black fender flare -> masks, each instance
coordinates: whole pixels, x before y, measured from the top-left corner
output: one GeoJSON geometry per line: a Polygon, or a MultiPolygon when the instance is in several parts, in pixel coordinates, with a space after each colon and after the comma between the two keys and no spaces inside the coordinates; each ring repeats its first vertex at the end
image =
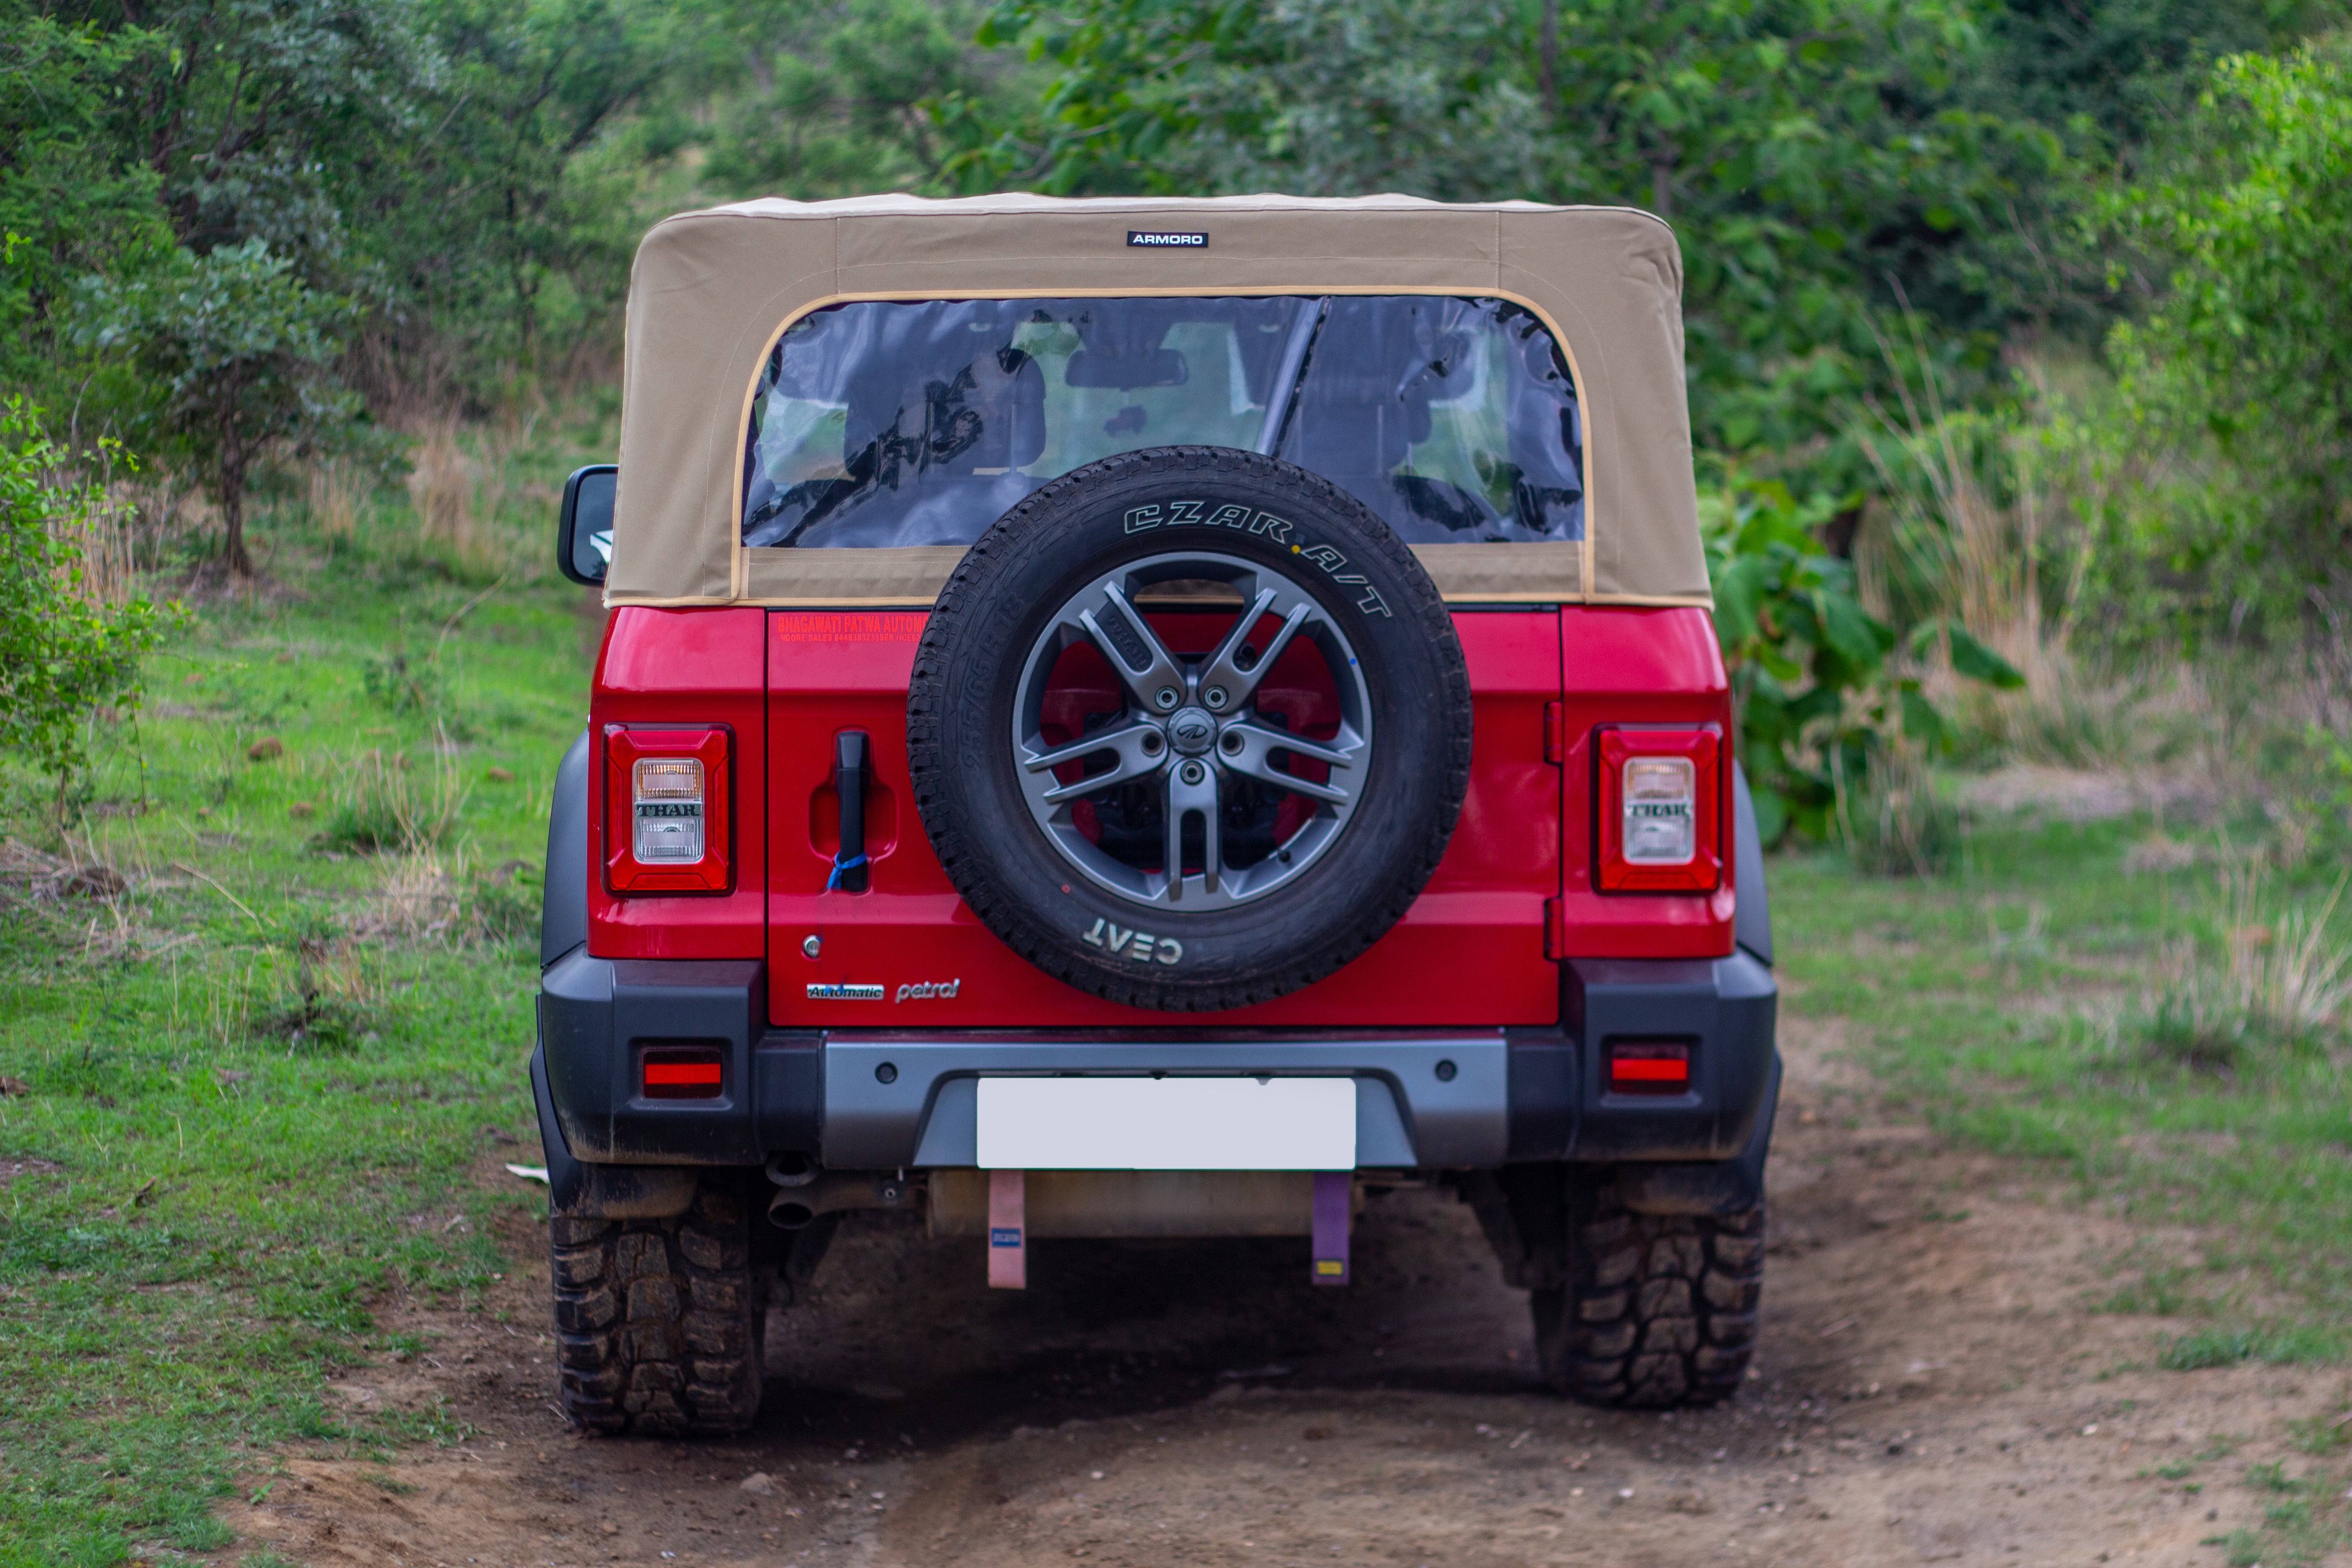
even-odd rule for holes
{"type": "Polygon", "coordinates": [[[541,957],[542,971],[586,941],[587,930],[587,826],[591,740],[584,729],[567,751],[558,769],[552,793],[542,889],[541,957]]]}
{"type": "Polygon", "coordinates": [[[1733,773],[1736,900],[1735,941],[1769,968],[1773,961],[1771,931],[1762,846],[1750,792],[1743,769],[1735,762],[1733,773]]]}

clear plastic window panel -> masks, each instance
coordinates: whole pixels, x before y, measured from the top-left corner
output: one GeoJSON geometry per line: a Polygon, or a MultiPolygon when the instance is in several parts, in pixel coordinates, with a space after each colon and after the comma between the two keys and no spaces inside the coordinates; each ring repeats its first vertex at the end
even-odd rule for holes
{"type": "Polygon", "coordinates": [[[1580,417],[1563,355],[1533,314],[1509,302],[1439,295],[853,302],[824,309],[793,324],[773,352],[755,395],[746,459],[743,542],[755,548],[967,545],[1024,497],[1061,474],[1117,453],[1171,445],[1213,445],[1276,454],[1337,482],[1412,543],[1580,541],[1584,529],[1580,417]]]}

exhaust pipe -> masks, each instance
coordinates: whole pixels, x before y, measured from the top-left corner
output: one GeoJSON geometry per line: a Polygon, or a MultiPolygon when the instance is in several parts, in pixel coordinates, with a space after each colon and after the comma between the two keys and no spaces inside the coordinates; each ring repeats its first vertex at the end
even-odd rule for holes
{"type": "Polygon", "coordinates": [[[915,1184],[899,1173],[822,1173],[813,1168],[772,1196],[768,1211],[770,1223],[782,1231],[803,1230],[820,1215],[856,1209],[905,1209],[918,1202],[915,1184]]]}

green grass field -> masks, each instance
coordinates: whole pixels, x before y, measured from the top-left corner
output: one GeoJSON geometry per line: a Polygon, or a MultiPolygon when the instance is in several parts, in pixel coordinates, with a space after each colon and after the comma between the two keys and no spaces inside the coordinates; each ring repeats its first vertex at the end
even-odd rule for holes
{"type": "MultiPolygon", "coordinates": [[[[389,1351],[372,1310],[401,1296],[465,1306],[505,1263],[488,1237],[499,1207],[537,1207],[536,1192],[475,1182],[486,1158],[534,1159],[526,1074],[544,805],[557,759],[581,724],[595,621],[578,590],[427,550],[389,500],[367,515],[392,542],[282,533],[268,593],[205,607],[151,666],[146,715],[94,730],[98,771],[70,846],[38,826],[39,781],[17,778],[0,939],[0,1563],[116,1563],[136,1544],[204,1552],[227,1543],[209,1510],[233,1484],[257,1485],[279,1444],[373,1451],[457,1435],[446,1420],[355,1416],[326,1394],[329,1368],[389,1351]],[[118,867],[128,889],[33,897],[72,872],[26,850],[118,867]]],[[[2164,1022],[2165,976],[2200,942],[2209,967],[2239,918],[2209,868],[2128,873],[2145,823],[1977,825],[1958,875],[1931,883],[1860,879],[1832,852],[1784,855],[1773,866],[1777,935],[1793,1016],[1845,1018],[1849,1041],[1885,1091],[1952,1134],[2034,1163],[2056,1198],[2199,1228],[2196,1253],[2115,1259],[2115,1305],[2193,1314],[2205,1328],[2150,1351],[2175,1363],[2336,1357],[2352,1323],[2352,1133],[2340,1041],[2256,1034],[2200,1044],[2164,1022]]],[[[2316,907],[2325,886],[2277,884],[2263,894],[2276,909],[2316,907]]]]}

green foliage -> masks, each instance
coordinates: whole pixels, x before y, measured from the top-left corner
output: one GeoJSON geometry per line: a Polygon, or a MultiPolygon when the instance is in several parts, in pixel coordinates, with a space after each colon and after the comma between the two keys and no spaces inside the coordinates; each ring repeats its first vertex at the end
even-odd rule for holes
{"type": "Polygon", "coordinates": [[[85,591],[85,569],[75,531],[109,509],[98,484],[64,478],[70,457],[42,434],[34,408],[13,396],[0,404],[0,747],[21,752],[58,781],[59,791],[84,758],[80,727],[100,705],[134,710],[140,700],[139,658],[160,642],[166,618],[142,597],[113,607],[96,604],[85,591]]]}
{"type": "Polygon", "coordinates": [[[294,274],[291,260],[257,237],[198,257],[180,250],[169,263],[121,281],[94,277],[82,289],[80,335],[90,348],[121,358],[138,393],[130,413],[132,430],[152,437],[153,445],[191,459],[205,476],[224,513],[227,563],[239,576],[252,573],[242,532],[249,472],[275,442],[318,446],[334,440],[357,416],[356,400],[335,382],[331,368],[353,310],[351,300],[313,289],[294,274]]]}
{"type": "Polygon", "coordinates": [[[1718,453],[1782,453],[1809,441],[1826,445],[1805,458],[1842,490],[1864,477],[1843,407],[1882,372],[1869,313],[1902,296],[1918,300],[1944,327],[1947,358],[1981,370],[2007,289],[1994,259],[1969,247],[2006,232],[2021,186],[2046,184],[2065,173],[2059,142],[2046,129],[1961,105],[1959,84],[1986,67],[1979,30],[1965,5],[1809,0],[1604,0],[1538,10],[1483,0],[1307,0],[1255,7],[1202,0],[1001,0],[980,37],[1021,44],[1056,75],[1044,103],[987,141],[971,136],[960,170],[971,189],[1033,177],[1053,191],[1221,192],[1270,188],[1322,195],[1391,189],[1449,200],[1529,199],[1641,205],[1674,221],[1682,242],[1693,411],[1700,444],[1718,453]]]}
{"type": "MultiPolygon", "coordinates": [[[[1867,794],[1870,842],[1888,845],[1885,864],[1941,865],[1954,829],[1934,806],[1931,784],[1913,776],[1890,753],[1901,743],[1916,752],[1948,750],[1953,731],[1913,676],[1890,663],[1903,641],[1860,604],[1852,563],[1830,553],[1820,542],[1821,526],[1847,501],[1817,496],[1800,502],[1780,481],[1740,482],[1702,496],[1701,524],[1716,604],[1715,624],[1731,677],[1742,762],[1748,773],[1762,835],[1771,842],[1791,823],[1816,837],[1855,836],[1849,794],[1867,794]]],[[[1906,645],[1915,663],[1947,648],[1956,674],[2005,687],[2021,683],[2019,673],[1957,623],[1928,621],[1917,625],[1906,645]]]]}
{"type": "Polygon", "coordinates": [[[778,16],[761,5],[728,4],[714,32],[735,61],[752,60],[749,81],[722,94],[702,177],[718,189],[814,199],[860,195],[886,189],[940,190],[955,147],[927,106],[952,102],[962,115],[993,121],[1008,112],[971,45],[975,18],[970,5],[911,0],[849,0],[848,4],[794,18],[778,16]]]}
{"type": "Polygon", "coordinates": [[[2318,605],[2352,595],[2352,325],[2343,303],[2352,293],[2352,46],[2339,37],[2279,58],[2234,57],[2218,67],[2175,159],[2151,177],[2116,195],[2107,215],[2118,231],[2166,272],[2166,289],[2143,321],[2118,326],[2108,343],[2121,393],[2101,432],[2116,462],[2144,452],[2158,477],[2146,490],[2126,489],[2106,509],[2109,546],[2120,564],[2145,563],[2149,587],[2197,632],[2242,627],[2251,611],[2259,627],[2290,631],[2318,605]]]}
{"type": "Polygon", "coordinates": [[[130,143],[110,134],[113,82],[158,50],[159,40],[139,29],[112,33],[61,21],[24,0],[0,0],[0,383],[34,386],[48,379],[58,350],[52,312],[77,278],[88,272],[134,267],[149,253],[170,247],[171,231],[155,200],[160,180],[130,143]]]}

